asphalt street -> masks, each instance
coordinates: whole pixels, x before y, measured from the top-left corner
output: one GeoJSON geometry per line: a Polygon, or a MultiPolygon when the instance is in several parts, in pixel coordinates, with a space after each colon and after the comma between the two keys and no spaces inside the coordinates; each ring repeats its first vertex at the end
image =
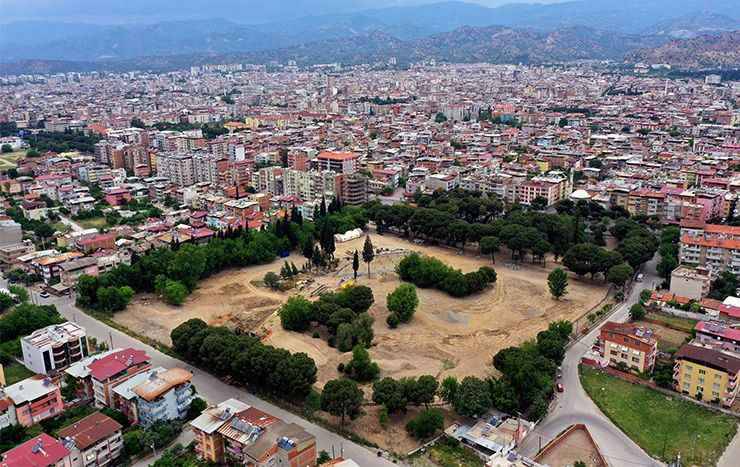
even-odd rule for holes
{"type": "MultiPolygon", "coordinates": [[[[586,426],[609,464],[614,467],[656,466],[663,464],[653,459],[611,422],[591,400],[581,385],[578,373],[578,365],[581,359],[592,346],[600,332],[598,327],[579,339],[567,352],[562,367],[562,376],[560,381],[565,389],[563,393],[557,393],[557,404],[544,420],[540,422],[533,432],[525,438],[518,451],[525,456],[533,457],[539,449],[572,424],[582,423],[586,426]]],[[[636,283],[626,299],[608,319],[612,321],[625,322],[629,319],[629,308],[639,300],[639,293],[643,288],[650,287],[659,280],[655,271],[657,256],[644,266],[644,277],[642,283],[636,283]]]]}

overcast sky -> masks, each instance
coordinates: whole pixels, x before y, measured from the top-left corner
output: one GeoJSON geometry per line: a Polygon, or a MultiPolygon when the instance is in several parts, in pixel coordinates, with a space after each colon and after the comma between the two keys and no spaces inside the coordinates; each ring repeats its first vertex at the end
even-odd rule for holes
{"type": "MultiPolygon", "coordinates": [[[[4,23],[17,20],[54,20],[102,23],[123,23],[145,21],[160,21],[164,19],[181,19],[215,17],[228,17],[233,20],[243,22],[262,22],[302,16],[349,12],[369,8],[374,8],[435,3],[446,0],[0,0],[0,22],[4,23]]],[[[497,6],[509,3],[558,3],[566,0],[464,0],[470,3],[476,3],[487,6],[497,6]]]]}

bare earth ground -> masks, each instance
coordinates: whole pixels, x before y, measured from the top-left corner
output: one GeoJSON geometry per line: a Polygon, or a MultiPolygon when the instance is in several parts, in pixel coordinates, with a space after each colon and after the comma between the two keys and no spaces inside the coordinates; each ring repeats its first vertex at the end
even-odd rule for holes
{"type": "MultiPolygon", "coordinates": [[[[607,291],[603,284],[571,279],[566,298],[557,302],[550,297],[546,284],[547,273],[555,266],[550,261],[546,269],[539,265],[523,264],[517,270],[509,265],[506,253],[499,254],[495,267],[499,277],[495,286],[482,293],[462,299],[453,298],[442,292],[430,289],[419,289],[420,304],[412,322],[391,331],[384,322],[388,314],[385,298],[400,282],[393,270],[398,261],[411,249],[434,256],[454,267],[467,272],[492,263],[488,257],[461,256],[451,249],[416,245],[392,235],[372,235],[375,248],[384,250],[371,265],[371,277],[367,277],[366,264],[361,265],[358,283],[372,288],[376,300],[369,313],[375,318],[375,342],[370,354],[382,369],[382,376],[402,377],[429,374],[442,377],[447,376],[486,375],[492,370],[491,357],[499,350],[534,337],[552,321],[579,317],[600,302],[607,291]]],[[[223,272],[202,282],[182,307],[172,307],[149,295],[140,296],[123,312],[116,314],[115,320],[133,330],[170,345],[169,332],[187,319],[198,317],[212,324],[235,325],[268,336],[264,342],[296,352],[306,352],[315,360],[319,369],[318,386],[337,376],[337,363],[349,361],[350,354],[341,354],[327,345],[325,339],[315,339],[310,335],[284,331],[275,312],[294,292],[310,296],[321,284],[331,290],[352,277],[351,252],[362,249],[365,237],[337,245],[336,257],[340,259],[339,271],[312,278],[316,281],[299,290],[276,292],[252,284],[269,271],[279,271],[282,262],[223,272]]],[[[300,255],[293,255],[288,259],[300,267],[305,261],[300,255]]]]}
{"type": "MultiPolygon", "coordinates": [[[[401,283],[393,270],[400,259],[411,250],[434,256],[465,273],[491,263],[489,257],[460,256],[452,249],[420,246],[391,235],[372,235],[374,247],[382,250],[371,265],[371,275],[368,279],[365,263],[361,265],[358,283],[372,288],[376,300],[369,313],[375,318],[375,338],[370,353],[381,369],[381,376],[403,377],[430,374],[438,377],[475,375],[484,376],[493,371],[491,357],[501,349],[533,338],[552,321],[563,319],[573,320],[587,313],[605,297],[606,287],[601,283],[571,279],[567,296],[558,302],[551,298],[546,283],[547,273],[557,265],[550,262],[546,269],[539,265],[523,264],[519,268],[512,267],[506,253],[498,255],[494,266],[498,274],[497,284],[482,293],[458,300],[433,289],[419,289],[420,305],[412,321],[393,330],[386,326],[386,296],[401,283]]],[[[351,353],[342,354],[326,344],[325,332],[321,330],[323,338],[313,338],[310,332],[303,334],[282,330],[276,311],[291,295],[299,293],[312,299],[321,291],[335,290],[342,282],[352,279],[351,256],[355,249],[362,251],[365,237],[337,245],[336,257],[340,260],[338,271],[329,274],[300,274],[297,287],[287,292],[276,292],[256,285],[268,271],[279,272],[283,260],[266,265],[226,271],[203,281],[182,307],[171,307],[152,295],[139,295],[126,310],[115,315],[117,322],[139,333],[169,345],[171,330],[188,319],[200,318],[211,324],[231,326],[255,332],[264,337],[265,343],[297,352],[304,352],[314,359],[318,368],[318,387],[338,377],[337,364],[351,359],[351,353]]],[[[405,423],[419,410],[412,407],[406,415],[393,415],[385,429],[378,424],[378,407],[366,406],[366,415],[347,424],[348,429],[388,450],[404,455],[419,444],[405,432],[405,423]]],[[[288,258],[300,268],[306,259],[295,254],[288,258]]],[[[372,388],[368,385],[363,388],[369,400],[372,388]]]]}
{"type": "Polygon", "coordinates": [[[594,467],[600,464],[596,461],[598,457],[596,448],[584,431],[580,430],[575,430],[566,437],[561,442],[545,455],[537,459],[537,462],[546,465],[553,467],[562,467],[571,466],[577,461],[582,461],[589,467],[594,467]]]}

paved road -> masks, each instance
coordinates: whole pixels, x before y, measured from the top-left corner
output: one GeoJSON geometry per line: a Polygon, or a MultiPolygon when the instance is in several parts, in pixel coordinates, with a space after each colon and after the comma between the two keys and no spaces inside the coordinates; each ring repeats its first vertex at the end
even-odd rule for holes
{"type": "MultiPolygon", "coordinates": [[[[578,375],[578,365],[582,356],[590,349],[599,333],[598,327],[579,340],[567,353],[562,366],[562,377],[561,381],[565,388],[564,393],[558,394],[557,405],[552,411],[523,442],[519,449],[520,453],[526,456],[534,456],[538,450],[563,430],[572,424],[581,423],[585,424],[608,462],[613,467],[657,466],[662,464],[652,458],[630,439],[605,416],[591,400],[582,387],[578,375]]],[[[655,258],[645,266],[643,284],[637,283],[623,304],[615,311],[609,320],[621,322],[627,321],[629,308],[639,300],[639,294],[643,287],[648,287],[658,280],[655,271],[657,259],[655,258]]]]}
{"type": "MultiPolygon", "coordinates": [[[[287,422],[293,422],[301,425],[316,437],[318,450],[325,450],[331,454],[333,449],[337,456],[343,453],[345,458],[352,459],[362,466],[390,466],[395,464],[383,458],[378,458],[377,453],[365,447],[352,442],[334,433],[270,403],[260,399],[241,388],[232,386],[205,372],[194,368],[184,362],[169,356],[93,318],[76,308],[70,299],[54,297],[43,299],[33,292],[33,299],[35,303],[56,305],[60,313],[67,319],[77,323],[86,329],[88,335],[94,337],[100,341],[106,341],[114,347],[133,347],[145,350],[151,358],[153,366],[189,368],[193,373],[193,383],[199,394],[211,404],[215,404],[229,398],[235,398],[278,417],[287,422]]],[[[5,280],[0,278],[0,285],[5,286],[5,280]]]]}
{"type": "Polygon", "coordinates": [[[63,224],[67,225],[75,232],[80,232],[86,229],[84,229],[84,228],[74,221],[69,218],[62,216],[60,216],[60,220],[63,224]]]}

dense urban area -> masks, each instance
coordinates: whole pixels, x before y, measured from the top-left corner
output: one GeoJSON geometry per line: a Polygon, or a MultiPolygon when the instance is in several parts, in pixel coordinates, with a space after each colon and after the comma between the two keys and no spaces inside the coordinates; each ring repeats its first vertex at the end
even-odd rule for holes
{"type": "Polygon", "coordinates": [[[451,64],[429,60],[400,67],[392,56],[380,65],[215,63],[160,73],[142,71],[4,75],[0,79],[0,460],[2,467],[137,465],[197,467],[211,465],[284,466],[520,466],[736,465],[740,456],[738,383],[740,363],[740,82],[714,71],[666,77],[670,65],[641,63],[616,67],[597,61],[556,65],[451,64]]]}

